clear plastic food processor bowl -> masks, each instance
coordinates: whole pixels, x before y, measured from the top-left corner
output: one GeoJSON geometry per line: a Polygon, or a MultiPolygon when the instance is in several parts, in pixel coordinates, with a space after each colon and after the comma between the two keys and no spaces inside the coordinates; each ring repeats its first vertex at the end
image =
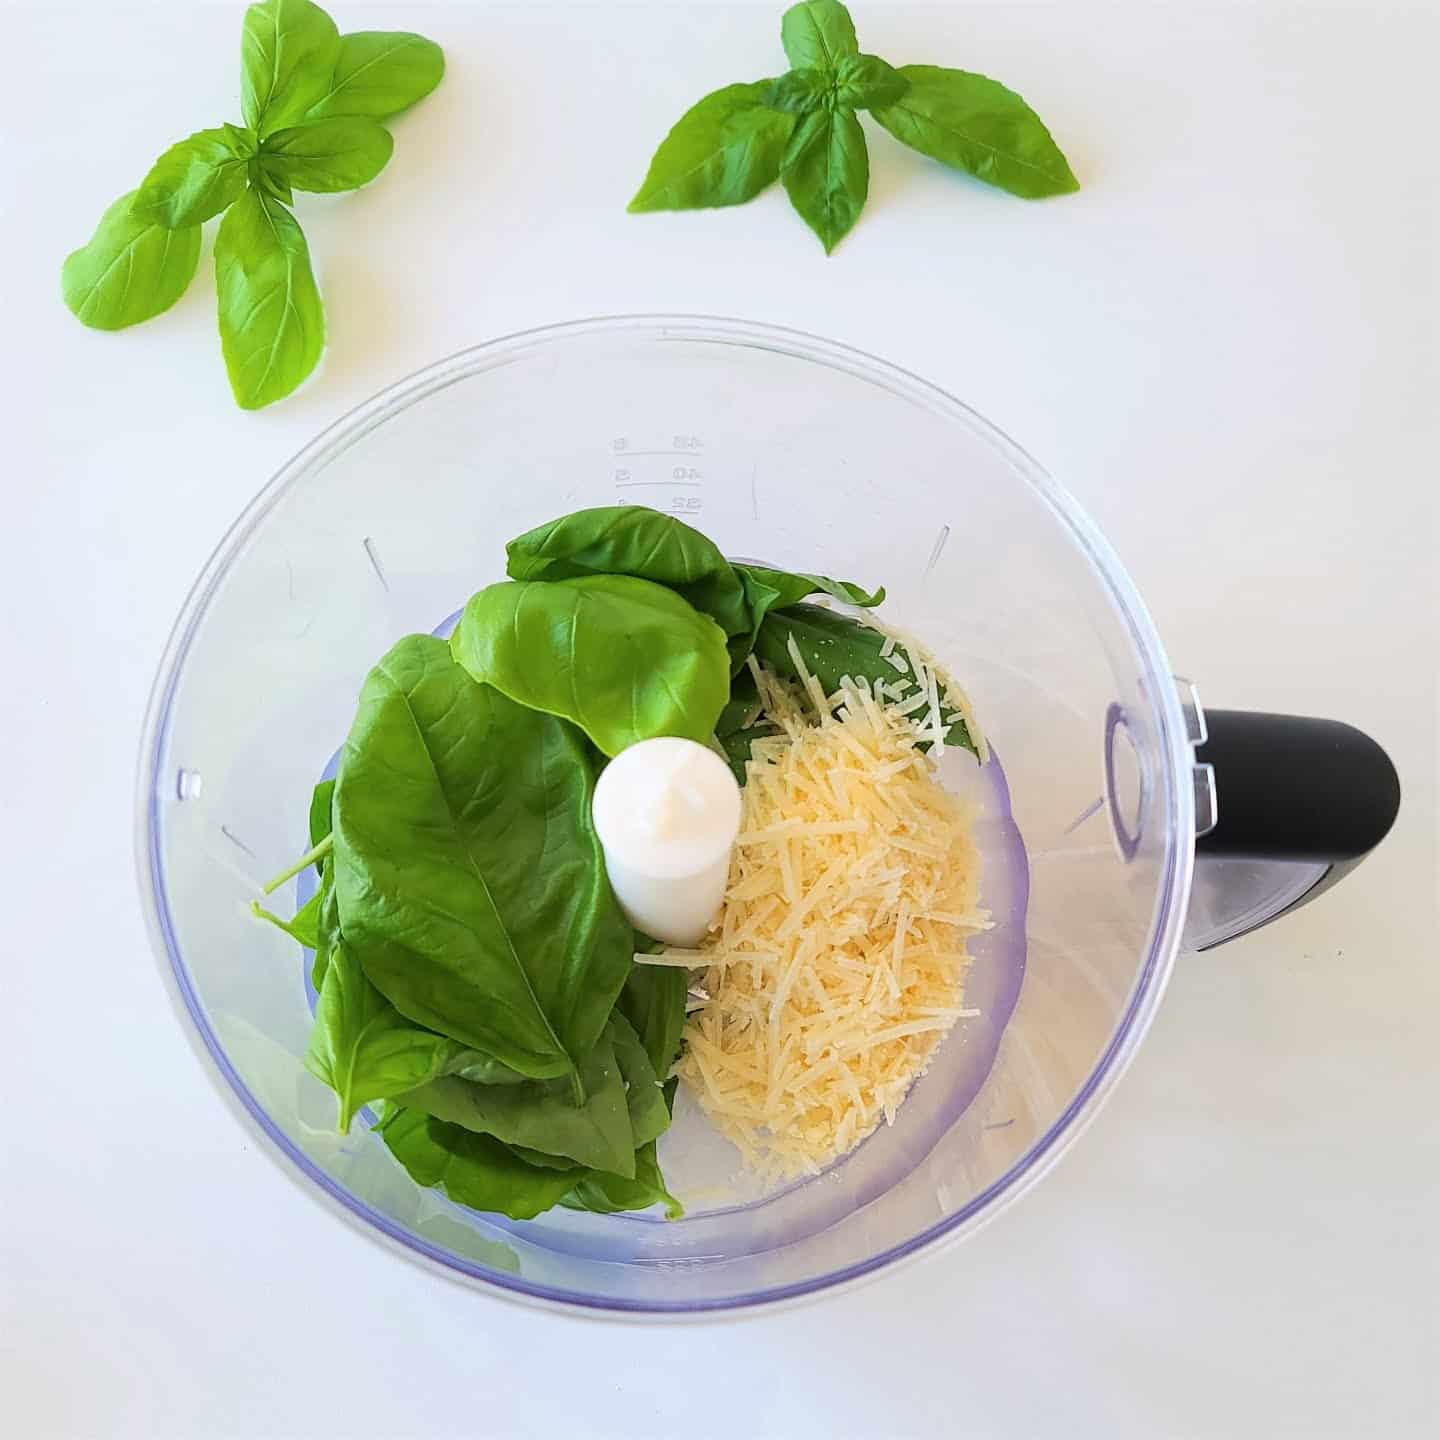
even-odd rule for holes
{"type": "Polygon", "coordinates": [[[1192,754],[1185,713],[1150,618],[1112,552],[1075,504],[1018,446],[949,395],[871,356],[793,332],[714,319],[643,317],[554,326],[470,350],[404,381],[337,424],[287,466],[249,507],[204,570],[177,625],[155,689],[141,760],[139,841],[143,889],[163,970],[198,1048],[236,1109],[306,1189],[400,1249],[493,1291],[617,1312],[692,1313],[807,1296],[971,1232],[1035,1181],[1092,1116],[1144,1034],[1179,943],[1194,859],[1192,754]],[[884,617],[920,637],[966,686],[996,753],[983,770],[960,751],[946,754],[944,776],[979,804],[984,900],[998,923],[976,942],[966,1004],[981,1013],[957,1027],[896,1118],[823,1175],[766,1194],[747,1179],[734,1152],[683,1102],[660,1157],[687,1219],[554,1212],[525,1223],[472,1213],[414,1185],[360,1121],[348,1138],[335,1134],[335,1098],[302,1067],[312,1000],[299,947],[248,913],[260,882],[305,849],[309,792],[346,732],[364,673],[398,636],[439,628],[475,589],[502,576],[505,540],[572,509],[631,502],[670,512],[703,530],[729,555],[888,587],[884,617]]]}

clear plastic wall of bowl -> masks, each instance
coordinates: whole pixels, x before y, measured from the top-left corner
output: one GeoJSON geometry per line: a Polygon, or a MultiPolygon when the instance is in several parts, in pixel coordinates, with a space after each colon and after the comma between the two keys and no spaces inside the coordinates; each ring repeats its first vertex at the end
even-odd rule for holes
{"type": "Polygon", "coordinates": [[[141,765],[140,868],[163,967],[200,1048],[232,1099],[310,1187],[382,1236],[451,1271],[522,1295],[623,1311],[686,1312],[795,1297],[862,1274],[974,1226],[1043,1170],[1112,1084],[1147,1023],[1175,950],[1191,873],[1192,827],[1185,731],[1165,660],[1142,606],[1102,540],[1036,464],[973,413],[923,382],[853,351],[792,333],[730,322],[640,318],[556,327],[467,352],[401,384],[335,427],[284,470],[241,519],[198,582],[158,679],[141,765]],[[298,947],[248,913],[259,884],[304,849],[309,790],[345,734],[365,671],[403,633],[437,628],[477,587],[503,576],[505,540],[561,513],[615,503],[646,503],[702,527],[728,554],[888,587],[884,616],[924,640],[964,682],[999,759],[983,771],[961,752],[946,752],[945,775],[980,806],[984,897],[998,923],[977,941],[967,1003],[981,1012],[953,1033],[897,1118],[824,1176],[766,1195],[749,1186],[735,1155],[683,1104],[660,1156],[689,1213],[683,1221],[556,1212],[524,1224],[475,1214],[414,1186],[362,1123],[337,1136],[333,1097],[303,1069],[311,1003],[298,947]]]}

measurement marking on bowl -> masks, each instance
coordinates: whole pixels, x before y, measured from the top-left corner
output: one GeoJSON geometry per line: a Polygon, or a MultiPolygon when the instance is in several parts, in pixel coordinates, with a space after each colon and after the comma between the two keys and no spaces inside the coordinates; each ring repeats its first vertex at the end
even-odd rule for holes
{"type": "Polygon", "coordinates": [[[635,449],[630,446],[629,436],[620,436],[611,440],[611,453],[644,456],[688,455],[701,451],[704,447],[703,436],[686,433],[673,435],[671,447],[647,449],[635,449]]]}
{"type": "Polygon", "coordinates": [[[699,1268],[710,1263],[725,1260],[726,1256],[721,1253],[687,1256],[633,1256],[628,1263],[639,1266],[647,1266],[658,1270],[685,1271],[699,1268]]]}
{"type": "Polygon", "coordinates": [[[369,536],[364,536],[362,543],[371,565],[382,587],[388,592],[390,587],[380,562],[376,548],[373,541],[369,536]]]}
{"type": "Polygon", "coordinates": [[[995,1122],[987,1124],[982,1127],[985,1131],[997,1130],[1007,1128],[1015,1123],[1014,1116],[1001,1122],[995,1122]]]}
{"type": "Polygon", "coordinates": [[[222,824],[219,827],[221,833],[234,845],[252,859],[258,859],[257,853],[226,826],[226,825],[222,824]]]}
{"type": "Polygon", "coordinates": [[[203,784],[202,778],[199,772],[181,768],[177,770],[175,789],[177,799],[182,801],[199,798],[202,792],[203,784]]]}
{"type": "Polygon", "coordinates": [[[1071,834],[1103,808],[1105,803],[1104,796],[1096,798],[1084,811],[1064,829],[1063,833],[1067,835],[1071,834]]]}
{"type": "Polygon", "coordinates": [[[950,526],[942,525],[938,533],[922,575],[922,583],[928,580],[938,561],[950,535],[950,526]]]}

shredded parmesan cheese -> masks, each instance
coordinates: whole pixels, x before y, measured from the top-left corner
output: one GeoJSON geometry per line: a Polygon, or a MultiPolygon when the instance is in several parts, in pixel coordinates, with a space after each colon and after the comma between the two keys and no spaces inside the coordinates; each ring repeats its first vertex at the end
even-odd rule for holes
{"type": "Polygon", "coordinates": [[[923,708],[930,711],[930,728],[943,735],[956,718],[963,722],[982,764],[989,759],[988,746],[966,694],[931,653],[912,636],[884,623],[871,610],[856,610],[851,617],[885,637],[880,654],[903,675],[911,678],[899,681],[899,687],[891,686],[889,699],[898,702],[905,698],[908,714],[923,708]],[[945,716],[942,724],[935,691],[941,689],[945,692],[945,716]]]}
{"type": "Polygon", "coordinates": [[[916,747],[944,735],[937,692],[943,682],[950,704],[961,704],[960,693],[928,658],[897,637],[885,658],[905,658],[919,688],[907,685],[905,702],[847,677],[830,697],[792,653],[803,683],[793,687],[750,662],[766,716],[782,733],[754,743],[748,765],[741,828],[721,916],[699,949],[635,957],[643,963],[686,966],[696,971],[695,995],[709,996],[687,1016],[684,1051],[675,1071],[750,1164],[773,1177],[815,1172],[888,1121],[957,1019],[976,1013],[962,1008],[967,939],[990,924],[978,901],[979,863],[965,806],[934,779],[932,761],[916,747]]]}

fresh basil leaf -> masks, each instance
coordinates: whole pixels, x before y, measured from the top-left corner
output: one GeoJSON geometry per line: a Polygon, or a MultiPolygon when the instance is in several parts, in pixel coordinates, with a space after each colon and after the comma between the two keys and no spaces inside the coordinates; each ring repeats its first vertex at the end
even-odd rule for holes
{"type": "Polygon", "coordinates": [[[910,65],[899,70],[910,86],[901,99],[873,109],[874,118],[902,143],[934,159],[1023,198],[1039,198],[1072,192],[1080,188],[1065,158],[1036,113],[1017,94],[983,75],[926,65],[910,65]]]}
{"type": "Polygon", "coordinates": [[[334,800],[334,861],[341,927],[373,983],[413,1022],[444,1033],[535,1079],[566,1075],[597,1041],[631,965],[631,932],[611,892],[589,813],[595,777],[581,732],[476,682],[452,658],[444,640],[415,635],[399,642],[368,675],[342,756],[334,800]]]}
{"type": "Polygon", "coordinates": [[[557,1156],[525,1146],[511,1143],[507,1147],[514,1154],[527,1163],[541,1168],[555,1170],[574,1170],[574,1161],[565,1157],[557,1156]]]}
{"type": "MultiPolygon", "coordinates": [[[[887,636],[848,617],[817,606],[800,604],[768,613],[759,630],[754,652],[758,661],[785,677],[796,680],[801,678],[788,649],[792,639],[806,669],[816,678],[829,695],[838,689],[842,677],[903,684],[906,678],[881,652],[887,636]]],[[[949,704],[943,686],[938,696],[943,723],[947,723],[946,743],[976,752],[976,747],[957,708],[949,704]]]]}
{"type": "Polygon", "coordinates": [[[457,1076],[441,1076],[395,1097],[396,1104],[498,1139],[567,1161],[618,1173],[633,1173],[633,1149],[651,1135],[635,1138],[624,1080],[608,1027],[579,1067],[586,1100],[576,1106],[567,1080],[531,1081],[520,1084],[481,1085],[457,1076]]]}
{"type": "Polygon", "coordinates": [[[853,22],[846,7],[835,0],[805,0],[784,12],[781,24],[782,44],[791,66],[796,68],[813,67],[833,72],[842,57],[859,51],[853,22]]]}
{"type": "Polygon", "coordinates": [[[367,977],[349,945],[343,939],[330,950],[306,1055],[306,1067],[336,1093],[339,1103],[339,1131],[346,1134],[355,1111],[370,1101],[391,1098],[421,1086],[443,1072],[446,1064],[460,1048],[455,1041],[411,1023],[396,1010],[367,977]]]}
{"type": "MultiPolygon", "coordinates": [[[[628,574],[667,586],[717,622],[731,639],[732,670],[739,672],[753,645],[754,633],[766,612],[823,590],[848,603],[869,606],[883,601],[883,588],[872,595],[857,586],[818,575],[799,574],[743,564],[732,565],[708,537],[673,517],[640,505],[590,508],[576,512],[531,530],[507,544],[507,574],[518,580],[561,580],[585,575],[628,574]]],[[[724,720],[717,722],[717,733],[724,734],[724,720]]]]}
{"type": "Polygon", "coordinates": [[[333,193],[359,188],[374,179],[388,162],[394,149],[391,134],[375,120],[364,117],[336,117],[312,120],[272,132],[263,143],[262,154],[265,171],[301,191],[333,193]]]}
{"type": "Polygon", "coordinates": [[[717,720],[715,730],[716,737],[721,739],[753,725],[759,715],[761,706],[758,690],[754,679],[748,668],[743,668],[733,677],[731,683],[730,697],[717,720]]]}
{"type": "Polygon", "coordinates": [[[531,1165],[491,1136],[444,1123],[422,1113],[390,1107],[377,1129],[386,1146],[419,1186],[440,1188],[452,1201],[482,1212],[503,1214],[515,1219],[530,1219],[555,1205],[587,1176],[582,1167],[561,1170],[531,1165]]]}
{"type": "Polygon", "coordinates": [[[267,921],[308,949],[315,950],[318,944],[317,924],[322,898],[318,887],[316,892],[288,921],[261,906],[258,902],[252,902],[251,908],[253,916],[267,921]]]}
{"type": "MultiPolygon", "coordinates": [[[[308,835],[312,849],[317,846],[332,833],[333,825],[332,814],[335,779],[318,781],[312,792],[308,821],[308,835]]],[[[317,871],[323,872],[323,860],[316,865],[317,871]]]]}
{"type": "MultiPolygon", "coordinates": [[[[607,1031],[623,1080],[626,1105],[633,1134],[632,1147],[636,1147],[656,1138],[669,1127],[670,1114],[661,1091],[659,1078],[645,1046],[621,1009],[612,1014],[607,1031]]],[[[596,1167],[626,1174],[632,1157],[627,1157],[626,1164],[620,1167],[603,1165],[596,1167]]]]}
{"type": "Polygon", "coordinates": [[[515,1085],[532,1083],[528,1077],[497,1060],[478,1051],[468,1049],[462,1051],[447,1064],[445,1073],[482,1085],[515,1085]]]}
{"type": "Polygon", "coordinates": [[[324,315],[304,236],[293,216],[274,199],[248,187],[226,212],[216,237],[215,254],[219,323],[223,354],[236,402],[244,409],[261,408],[291,393],[316,367],[324,347],[324,315]]]}
{"type": "Polygon", "coordinates": [[[243,20],[241,56],[241,109],[247,125],[260,137],[299,120],[328,92],[340,49],[339,32],[327,13],[309,0],[266,0],[248,7],[243,20]]]}
{"type": "MultiPolygon", "coordinates": [[[[754,638],[765,616],[773,610],[792,605],[815,593],[826,593],[849,605],[871,608],[883,602],[885,595],[883,586],[870,593],[851,582],[836,581],[825,576],[800,572],[785,572],[743,563],[734,567],[743,587],[751,618],[751,631],[742,641],[732,642],[732,653],[743,648],[742,660],[754,647],[754,638]]],[[[716,728],[722,739],[727,732],[743,727],[736,724],[732,715],[726,729],[716,728]]],[[[737,692],[732,681],[732,701],[737,692]]],[[[736,683],[743,673],[737,668],[736,683]]]]}
{"type": "Polygon", "coordinates": [[[836,100],[838,105],[855,109],[864,109],[893,104],[905,94],[910,83],[903,75],[878,56],[866,54],[854,54],[841,57],[836,66],[836,100]]]}
{"type": "Polygon", "coordinates": [[[797,116],[806,115],[823,104],[830,93],[831,77],[822,69],[808,66],[792,70],[767,83],[765,103],[772,108],[797,116]]]}
{"type": "Polygon", "coordinates": [[[706,96],[682,116],[656,151],[645,180],[628,207],[630,213],[736,205],[750,200],[777,178],[795,117],[772,109],[766,103],[769,82],[730,85],[706,96]]]}
{"type": "Polygon", "coordinates": [[[716,621],[729,634],[744,633],[751,628],[743,586],[725,556],[705,535],[673,517],[639,505],[592,508],[575,512],[530,531],[507,544],[507,574],[517,580],[553,580],[604,574],[630,575],[668,586],[716,621]]]}
{"type": "Polygon", "coordinates": [[[651,1141],[635,1151],[633,1178],[593,1171],[559,1201],[568,1208],[606,1214],[647,1209],[656,1204],[664,1205],[666,1220],[683,1219],[684,1207],[667,1189],[658,1162],[655,1143],[651,1141]]]}
{"type": "Polygon", "coordinates": [[[861,123],[851,111],[824,107],[801,119],[787,149],[780,175],[793,206],[821,241],[828,255],[858,219],[867,196],[869,173],[868,153],[861,123]]]}
{"type": "MultiPolygon", "coordinates": [[[[314,952],[311,974],[312,984],[318,996],[327,970],[330,950],[339,938],[338,906],[334,895],[332,852],[326,852],[314,863],[321,880],[307,907],[315,905],[315,938],[310,947],[314,952]]],[[[312,792],[308,821],[308,834],[312,849],[319,847],[332,834],[332,808],[335,780],[329,779],[317,783],[312,792]]]]}
{"type": "Polygon", "coordinates": [[[678,967],[634,964],[617,1001],[617,1012],[627,1020],[643,1046],[655,1076],[662,1080],[667,1077],[678,1055],[685,1018],[685,1008],[689,984],[688,972],[678,967]]]}
{"type": "Polygon", "coordinates": [[[293,205],[293,191],[289,184],[266,155],[258,154],[249,161],[249,182],[252,187],[287,206],[293,205]]]}
{"type": "Polygon", "coordinates": [[[706,742],[728,695],[729,657],[721,627],[667,587],[627,575],[591,575],[556,581],[509,581],[491,585],[471,598],[451,639],[454,656],[469,673],[524,706],[575,722],[604,754],[612,757],[637,740],[670,735],[706,742]]]}
{"type": "Polygon", "coordinates": [[[334,116],[365,116],[379,121],[402,112],[430,93],[439,84],[444,72],[444,55],[439,45],[419,35],[403,32],[357,32],[340,36],[336,62],[326,90],[307,112],[311,118],[334,116]]]}
{"type": "Polygon", "coordinates": [[[316,894],[317,904],[316,919],[316,941],[311,971],[311,983],[318,997],[322,990],[325,976],[328,970],[331,952],[340,940],[338,903],[335,895],[332,860],[328,855],[322,863],[321,879],[316,894]]]}
{"type": "Polygon", "coordinates": [[[734,567],[746,591],[751,609],[764,611],[793,605],[815,593],[826,593],[845,603],[863,608],[872,608],[883,603],[886,591],[882,585],[870,593],[852,582],[834,580],[826,576],[802,572],[784,572],[761,566],[741,563],[734,567]]]}
{"type": "Polygon", "coordinates": [[[199,131],[168,149],[150,170],[132,201],[132,214],[170,229],[199,224],[226,209],[244,189],[249,151],[236,147],[234,126],[199,131]]]}
{"type": "Polygon", "coordinates": [[[154,317],[172,306],[186,289],[198,265],[201,237],[198,225],[171,230],[150,219],[132,214],[132,204],[138,192],[129,192],[107,209],[89,242],[69,255],[62,266],[62,294],[67,307],[84,325],[101,330],[118,330],[154,317]]]}

